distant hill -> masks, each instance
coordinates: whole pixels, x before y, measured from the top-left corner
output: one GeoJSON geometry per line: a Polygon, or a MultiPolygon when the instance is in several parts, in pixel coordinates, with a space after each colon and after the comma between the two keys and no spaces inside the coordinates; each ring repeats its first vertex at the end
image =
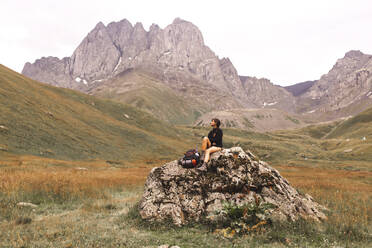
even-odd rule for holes
{"type": "Polygon", "coordinates": [[[273,108],[284,111],[294,113],[295,109],[295,97],[290,93],[282,87],[274,84],[269,80],[265,78],[260,78],[245,76],[240,76],[241,81],[244,89],[246,93],[246,99],[250,102],[254,103],[254,107],[251,107],[256,109],[261,108],[273,108]]]}
{"type": "Polygon", "coordinates": [[[212,118],[219,118],[221,121],[221,127],[228,128],[236,128],[240,129],[253,131],[264,132],[276,130],[293,129],[302,127],[307,124],[297,116],[288,113],[281,110],[269,108],[263,109],[238,109],[219,111],[215,111],[209,112],[203,115],[196,120],[194,124],[197,126],[209,127],[212,118]]]}
{"type": "Polygon", "coordinates": [[[292,95],[296,97],[297,96],[301,95],[306,92],[309,88],[313,86],[316,81],[316,80],[312,81],[309,81],[303,82],[288,86],[284,87],[285,89],[291,93],[292,93],[292,95]]]}
{"type": "MultiPolygon", "coordinates": [[[[143,110],[151,114],[158,119],[165,120],[173,124],[187,124],[191,123],[203,113],[201,111],[206,112],[211,109],[207,107],[203,107],[203,103],[207,102],[210,100],[208,99],[199,98],[192,101],[155,77],[143,71],[131,69],[121,73],[114,78],[105,82],[99,83],[87,91],[87,93],[97,96],[122,102],[143,110]]],[[[193,94],[198,94],[203,90],[207,90],[207,86],[199,85],[199,87],[191,87],[185,90],[196,92],[193,94]]],[[[219,97],[223,100],[223,95],[219,97]]]]}
{"type": "Polygon", "coordinates": [[[140,110],[124,104],[87,95],[68,89],[58,88],[31,80],[5,67],[0,64],[0,154],[6,152],[16,154],[29,154],[64,159],[94,159],[92,158],[130,160],[152,158],[170,158],[187,148],[186,134],[140,110]]]}
{"type": "Polygon", "coordinates": [[[346,138],[356,138],[363,139],[364,136],[367,139],[372,139],[372,108],[370,108],[353,117],[346,120],[342,122],[330,132],[327,136],[327,138],[337,138],[341,137],[346,138]]]}

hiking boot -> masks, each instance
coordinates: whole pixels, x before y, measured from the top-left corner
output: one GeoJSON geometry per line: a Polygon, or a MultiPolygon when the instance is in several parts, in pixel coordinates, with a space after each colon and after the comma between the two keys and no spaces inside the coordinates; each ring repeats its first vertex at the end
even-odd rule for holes
{"type": "Polygon", "coordinates": [[[207,163],[205,162],[203,162],[201,166],[197,167],[196,170],[203,172],[207,171],[207,163]]]}

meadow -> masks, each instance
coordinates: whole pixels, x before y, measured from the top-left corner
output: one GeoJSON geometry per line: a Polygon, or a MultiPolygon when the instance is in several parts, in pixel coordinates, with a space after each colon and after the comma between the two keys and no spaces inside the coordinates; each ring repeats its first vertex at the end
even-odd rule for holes
{"type": "MultiPolygon", "coordinates": [[[[141,220],[136,207],[141,197],[144,183],[151,168],[162,165],[166,160],[158,159],[128,162],[128,161],[87,160],[71,161],[31,156],[9,155],[4,157],[0,163],[0,231],[1,247],[155,247],[165,244],[183,247],[369,247],[372,243],[372,163],[367,159],[357,160],[353,154],[339,155],[339,139],[322,140],[308,135],[308,129],[267,133],[253,133],[232,129],[225,129],[225,145],[238,145],[256,152],[262,160],[267,160],[301,192],[310,194],[317,201],[329,208],[328,220],[323,223],[315,223],[303,221],[284,224],[274,224],[262,231],[241,237],[227,238],[215,233],[213,227],[202,223],[181,227],[176,227],[169,223],[148,223],[141,220]],[[19,206],[20,201],[32,203],[37,206],[19,206]],[[323,142],[330,143],[325,150],[323,142]]],[[[180,127],[183,131],[187,130],[198,140],[201,133],[205,132],[204,128],[180,127]]],[[[348,140],[349,144],[359,146],[358,140],[348,140]]]]}

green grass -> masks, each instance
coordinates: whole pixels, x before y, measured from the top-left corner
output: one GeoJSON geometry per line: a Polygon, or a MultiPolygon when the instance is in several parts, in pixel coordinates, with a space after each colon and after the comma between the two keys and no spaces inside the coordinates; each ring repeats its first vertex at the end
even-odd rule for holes
{"type": "Polygon", "coordinates": [[[253,129],[255,126],[254,125],[251,121],[244,117],[243,120],[243,124],[246,128],[251,129],[253,129]]]}
{"type": "Polygon", "coordinates": [[[338,122],[331,122],[333,123],[326,124],[310,125],[304,128],[298,130],[298,133],[307,135],[313,138],[320,139],[324,137],[329,133],[337,126],[338,122]]]}
{"type": "Polygon", "coordinates": [[[296,124],[300,124],[300,121],[290,116],[286,116],[285,119],[288,120],[289,120],[296,124]]]}
{"type": "Polygon", "coordinates": [[[361,113],[341,123],[326,137],[331,138],[336,138],[340,137],[349,138],[360,138],[365,137],[372,138],[372,108],[369,108],[361,113]]]}
{"type": "Polygon", "coordinates": [[[325,223],[319,224],[306,221],[299,221],[291,223],[274,223],[259,232],[254,232],[244,236],[237,236],[233,238],[226,238],[214,232],[214,226],[203,223],[190,224],[179,228],[168,222],[154,223],[143,221],[139,215],[137,201],[124,201],[134,197],[138,200],[142,187],[134,189],[113,193],[111,198],[103,199],[82,199],[80,204],[69,203],[67,208],[61,205],[46,206],[42,205],[36,211],[28,210],[17,211],[17,218],[10,221],[15,223],[22,217],[32,219],[29,224],[10,225],[2,222],[0,227],[4,228],[8,226],[8,229],[1,229],[0,238],[2,247],[119,247],[157,247],[161,245],[177,245],[181,247],[321,247],[341,246],[345,247],[368,247],[372,240],[367,230],[356,226],[337,226],[325,223]]]}
{"type": "Polygon", "coordinates": [[[165,157],[169,158],[187,148],[184,143],[179,140],[182,136],[184,140],[187,135],[168,124],[155,118],[150,115],[131,106],[108,100],[101,99],[66,89],[58,88],[36,82],[8,69],[0,65],[0,126],[0,146],[6,148],[10,154],[28,154],[65,159],[90,159],[95,158],[128,160],[143,159],[145,154],[153,154],[153,158],[165,157]]]}
{"type": "Polygon", "coordinates": [[[116,78],[112,81],[104,84],[107,85],[101,89],[94,92],[94,95],[122,102],[143,110],[153,115],[155,118],[167,121],[173,124],[184,124],[193,123],[202,114],[197,110],[201,107],[193,101],[192,102],[180,95],[163,83],[139,71],[129,71],[116,78]],[[136,82],[129,91],[125,90],[121,91],[121,84],[136,82]]]}
{"type": "MultiPolygon", "coordinates": [[[[314,125],[299,129],[259,133],[251,131],[223,128],[224,133],[223,140],[224,147],[240,146],[244,149],[249,149],[261,159],[275,165],[280,165],[289,164],[299,166],[315,166],[320,165],[329,166],[335,168],[344,168],[346,163],[352,166],[356,169],[372,171],[372,167],[367,164],[372,162],[372,153],[368,152],[372,147],[372,140],[368,138],[365,142],[360,139],[321,139],[336,127],[337,123],[314,125]],[[348,150],[352,148],[352,152],[344,152],[348,150]]],[[[179,127],[190,133],[195,137],[199,137],[206,134],[209,130],[208,128],[196,127],[179,127]]]]}

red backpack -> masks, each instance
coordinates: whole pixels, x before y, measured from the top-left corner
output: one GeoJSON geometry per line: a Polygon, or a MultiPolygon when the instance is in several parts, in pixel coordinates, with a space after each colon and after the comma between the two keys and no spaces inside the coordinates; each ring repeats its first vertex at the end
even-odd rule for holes
{"type": "Polygon", "coordinates": [[[200,161],[200,156],[199,152],[196,149],[192,149],[185,152],[184,157],[179,160],[179,163],[182,167],[187,168],[196,168],[200,161]]]}

